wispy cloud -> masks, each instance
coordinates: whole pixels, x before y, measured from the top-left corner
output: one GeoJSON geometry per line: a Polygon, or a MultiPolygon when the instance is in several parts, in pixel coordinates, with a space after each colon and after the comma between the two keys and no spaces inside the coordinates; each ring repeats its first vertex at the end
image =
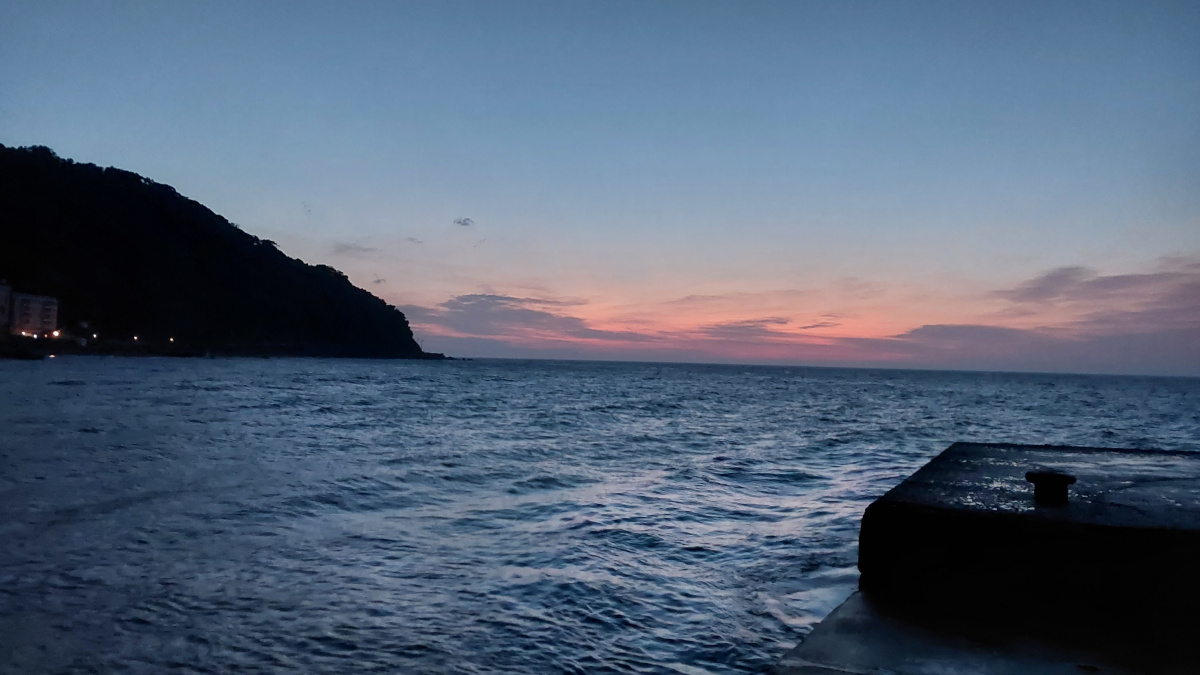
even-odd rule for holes
{"type": "Polygon", "coordinates": [[[469,294],[455,297],[433,308],[409,306],[400,308],[415,321],[436,330],[459,336],[488,337],[511,339],[566,340],[574,339],[642,342],[653,338],[636,332],[599,330],[591,327],[581,318],[563,312],[562,308],[579,305],[580,301],[561,299],[523,298],[492,294],[469,294]]]}
{"type": "Polygon", "coordinates": [[[927,367],[1094,372],[1132,372],[1200,375],[1200,264],[1193,258],[1162,259],[1153,272],[1105,275],[1081,266],[1055,268],[1014,286],[990,294],[1013,304],[995,317],[1000,321],[1020,319],[1024,323],[1037,322],[1031,328],[979,323],[923,325],[887,338],[843,338],[841,343],[881,352],[898,362],[927,367]]]}
{"type": "Polygon", "coordinates": [[[728,340],[766,340],[792,337],[791,333],[777,330],[772,327],[785,326],[789,323],[789,319],[778,317],[769,317],[760,319],[725,322],[701,326],[698,332],[705,337],[728,340]]]}
{"type": "Polygon", "coordinates": [[[348,242],[335,241],[331,245],[332,252],[336,255],[361,256],[379,252],[381,249],[365,245],[348,242]]]}
{"type": "Polygon", "coordinates": [[[1200,280],[1200,264],[1184,258],[1164,259],[1160,269],[1150,273],[1102,275],[1086,267],[1076,266],[1056,268],[1024,282],[1013,288],[996,291],[994,295],[1016,303],[1039,303],[1059,301],[1074,302],[1092,302],[1124,299],[1143,300],[1174,293],[1181,287],[1190,286],[1200,280]]]}
{"type": "Polygon", "coordinates": [[[1068,266],[1051,270],[1019,284],[1015,288],[995,291],[996,296],[1016,302],[1044,302],[1058,298],[1078,288],[1080,284],[1089,278],[1094,277],[1094,272],[1085,267],[1077,266],[1068,266]]]}
{"type": "Polygon", "coordinates": [[[841,338],[838,343],[896,365],[930,368],[1067,372],[1145,373],[1173,375],[1200,375],[1200,334],[1193,330],[1163,330],[1151,332],[1129,332],[1075,336],[1059,332],[968,324],[936,324],[922,326],[890,338],[841,338]]]}
{"type": "Polygon", "coordinates": [[[1102,275],[1083,267],[1064,267],[1049,271],[1012,288],[996,291],[993,295],[1013,303],[1003,311],[1010,317],[1033,317],[1048,326],[1090,335],[1146,333],[1183,330],[1196,331],[1200,341],[1200,262],[1189,258],[1170,258],[1161,260],[1156,270],[1148,273],[1102,275]]]}

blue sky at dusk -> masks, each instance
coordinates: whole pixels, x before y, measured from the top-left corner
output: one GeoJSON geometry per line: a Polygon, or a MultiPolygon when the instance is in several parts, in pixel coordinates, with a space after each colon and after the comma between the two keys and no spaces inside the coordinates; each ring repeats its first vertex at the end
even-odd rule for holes
{"type": "Polygon", "coordinates": [[[31,3],[0,0],[0,144],[50,146],[66,158],[129,169],[167,184],[307,262],[330,264],[406,312],[424,348],[461,356],[524,356],[1200,375],[1200,4],[1193,2],[845,2],[31,3]]]}

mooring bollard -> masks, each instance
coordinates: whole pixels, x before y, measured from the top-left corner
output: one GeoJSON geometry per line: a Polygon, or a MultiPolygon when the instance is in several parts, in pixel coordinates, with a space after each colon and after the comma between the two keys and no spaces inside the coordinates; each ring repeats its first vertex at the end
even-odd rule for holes
{"type": "Polygon", "coordinates": [[[1034,497],[1035,503],[1041,506],[1061,506],[1068,503],[1068,486],[1076,482],[1076,477],[1066,473],[1053,470],[1042,469],[1025,473],[1025,479],[1034,484],[1034,497]]]}

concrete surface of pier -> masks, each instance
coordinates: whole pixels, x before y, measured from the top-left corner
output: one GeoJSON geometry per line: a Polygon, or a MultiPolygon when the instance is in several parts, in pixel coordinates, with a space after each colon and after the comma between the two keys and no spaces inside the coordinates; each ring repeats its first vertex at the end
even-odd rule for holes
{"type": "Polygon", "coordinates": [[[867,508],[860,531],[860,590],[833,613],[778,665],[777,672],[796,675],[822,673],[1200,673],[1200,649],[1194,640],[1200,626],[1200,453],[1094,448],[960,443],[952,446],[867,508]],[[1034,486],[1025,478],[1048,474],[1075,478],[1055,481],[1067,489],[1065,503],[1034,499],[1034,486]]]}

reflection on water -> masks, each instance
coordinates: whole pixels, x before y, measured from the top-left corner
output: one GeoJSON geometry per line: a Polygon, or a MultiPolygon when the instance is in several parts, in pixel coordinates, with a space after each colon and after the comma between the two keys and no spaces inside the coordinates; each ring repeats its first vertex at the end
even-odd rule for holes
{"type": "Polygon", "coordinates": [[[482,361],[449,363],[315,360],[189,360],[62,358],[0,365],[0,664],[2,672],[156,672],[185,666],[202,672],[754,672],[771,664],[854,588],[857,523],[865,505],[955,439],[1200,449],[1200,380],[628,364],[482,361]]]}

